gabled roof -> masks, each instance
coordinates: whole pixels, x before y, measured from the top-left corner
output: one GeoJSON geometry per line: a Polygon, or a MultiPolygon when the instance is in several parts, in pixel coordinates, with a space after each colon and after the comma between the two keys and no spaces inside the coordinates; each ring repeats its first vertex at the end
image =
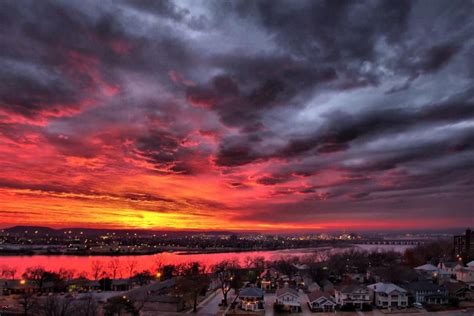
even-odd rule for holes
{"type": "Polygon", "coordinates": [[[443,283],[443,287],[447,289],[449,293],[455,293],[462,290],[465,291],[470,291],[469,287],[466,283],[462,282],[448,282],[444,284],[443,283]]]}
{"type": "Polygon", "coordinates": [[[149,300],[150,296],[154,297],[163,296],[167,291],[176,285],[176,281],[173,277],[172,279],[168,279],[163,281],[158,282],[154,282],[150,284],[133,289],[127,292],[126,296],[132,297],[136,300],[140,301],[141,300],[149,300]]]}
{"type": "Polygon", "coordinates": [[[392,283],[386,283],[381,282],[373,284],[372,284],[366,287],[376,292],[381,293],[389,294],[395,291],[402,293],[406,293],[407,291],[404,289],[392,283]]]}
{"type": "Polygon", "coordinates": [[[128,285],[132,283],[130,279],[113,279],[112,281],[112,285],[128,285]]]}
{"type": "Polygon", "coordinates": [[[472,261],[471,261],[468,263],[467,264],[468,267],[474,267],[474,260],[472,261]]]}
{"type": "Polygon", "coordinates": [[[356,292],[362,291],[363,292],[367,292],[368,290],[364,287],[360,285],[348,285],[350,286],[343,287],[340,291],[341,293],[350,294],[356,292]]]}
{"type": "Polygon", "coordinates": [[[462,266],[459,262],[453,261],[449,262],[443,262],[439,264],[447,268],[453,268],[457,266],[457,265],[461,265],[462,266]]]}
{"type": "Polygon", "coordinates": [[[438,271],[438,268],[435,266],[431,264],[428,263],[414,268],[416,270],[429,271],[433,272],[438,271]]]}
{"type": "Polygon", "coordinates": [[[332,301],[332,296],[329,294],[331,293],[316,290],[308,294],[307,295],[309,303],[317,300],[321,298],[325,298],[332,301]]]}
{"type": "Polygon", "coordinates": [[[264,291],[259,288],[253,287],[247,287],[240,290],[239,297],[263,297],[264,295],[264,291]]]}
{"type": "Polygon", "coordinates": [[[277,289],[276,294],[277,297],[287,294],[289,294],[296,297],[299,297],[298,291],[295,290],[295,289],[287,287],[285,287],[277,289]]]}
{"type": "Polygon", "coordinates": [[[13,289],[28,288],[36,288],[38,287],[37,284],[29,280],[26,280],[26,283],[21,285],[20,280],[16,279],[12,280],[6,279],[2,280],[2,281],[1,287],[9,289],[13,289]]]}
{"type": "Polygon", "coordinates": [[[414,282],[407,285],[407,288],[413,291],[434,291],[443,290],[441,287],[429,281],[416,281],[418,282],[414,282]]]}

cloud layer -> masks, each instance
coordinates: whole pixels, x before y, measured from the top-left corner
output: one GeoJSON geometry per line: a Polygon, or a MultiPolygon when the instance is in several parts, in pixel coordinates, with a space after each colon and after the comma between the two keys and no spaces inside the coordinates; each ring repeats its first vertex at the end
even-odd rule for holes
{"type": "Polygon", "coordinates": [[[2,226],[22,223],[69,226],[241,229],[318,229],[423,228],[473,225],[474,161],[474,20],[474,5],[467,1],[152,1],[5,1],[0,3],[0,168],[0,208],[2,226]]]}

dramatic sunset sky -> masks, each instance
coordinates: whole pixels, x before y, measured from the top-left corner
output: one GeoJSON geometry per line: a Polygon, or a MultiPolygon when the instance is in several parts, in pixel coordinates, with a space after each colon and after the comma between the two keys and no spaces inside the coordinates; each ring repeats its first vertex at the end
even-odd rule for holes
{"type": "Polygon", "coordinates": [[[398,229],[466,227],[474,224],[474,1],[153,1],[149,0],[126,1],[12,1],[0,1],[0,227],[20,225],[121,228],[265,230],[398,229]]]}

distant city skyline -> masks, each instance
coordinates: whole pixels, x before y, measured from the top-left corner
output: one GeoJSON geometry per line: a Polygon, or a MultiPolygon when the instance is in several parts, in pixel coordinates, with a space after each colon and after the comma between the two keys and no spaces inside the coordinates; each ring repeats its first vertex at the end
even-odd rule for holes
{"type": "Polygon", "coordinates": [[[382,231],[463,230],[474,225],[474,76],[472,57],[474,53],[474,5],[472,1],[131,1],[73,1],[0,1],[0,229],[17,225],[130,229],[258,231],[262,232],[333,231],[382,231]]]}

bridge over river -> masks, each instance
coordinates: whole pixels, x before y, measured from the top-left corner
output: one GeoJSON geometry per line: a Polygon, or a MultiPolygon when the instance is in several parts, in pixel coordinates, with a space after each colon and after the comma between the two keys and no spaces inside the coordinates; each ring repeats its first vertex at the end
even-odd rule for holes
{"type": "Polygon", "coordinates": [[[352,242],[355,244],[377,245],[412,245],[414,246],[423,244],[430,241],[429,239],[419,239],[421,238],[415,239],[384,239],[380,238],[382,239],[373,239],[359,240],[352,242]]]}

